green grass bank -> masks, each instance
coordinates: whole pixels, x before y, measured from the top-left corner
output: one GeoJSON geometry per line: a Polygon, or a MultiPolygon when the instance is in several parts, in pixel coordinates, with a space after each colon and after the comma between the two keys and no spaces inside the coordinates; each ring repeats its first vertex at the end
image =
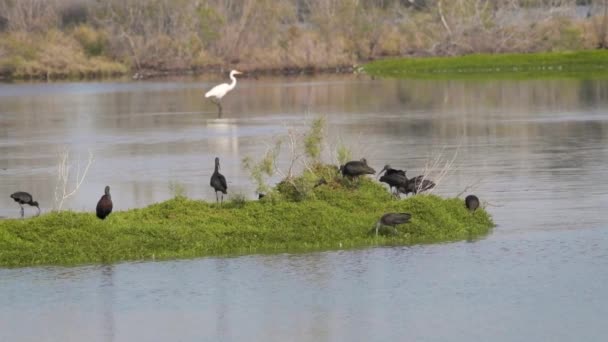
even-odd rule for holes
{"type": "Polygon", "coordinates": [[[183,258],[217,255],[278,252],[349,248],[379,245],[403,245],[471,239],[487,234],[493,225],[491,217],[482,209],[470,214],[461,198],[444,199],[433,195],[420,195],[400,200],[394,199],[382,185],[369,179],[364,179],[356,187],[336,179],[313,189],[304,198],[296,199],[287,195],[290,186],[283,186],[284,194],[276,191],[259,201],[236,200],[227,202],[220,208],[216,204],[179,197],[143,208],[113,213],[104,221],[97,219],[93,213],[65,211],[48,213],[31,219],[12,219],[0,221],[0,266],[7,267],[38,265],[69,265],[89,263],[107,263],[120,261],[183,258]],[[396,233],[377,236],[369,233],[381,215],[387,212],[411,212],[411,222],[397,227],[396,233]]]}
{"type": "Polygon", "coordinates": [[[608,50],[590,50],[588,51],[536,53],[526,54],[478,54],[454,57],[403,58],[378,60],[364,65],[362,70],[371,75],[386,77],[415,78],[472,77],[507,77],[518,78],[535,77],[588,76],[594,77],[601,76],[608,76],[608,50]]]}

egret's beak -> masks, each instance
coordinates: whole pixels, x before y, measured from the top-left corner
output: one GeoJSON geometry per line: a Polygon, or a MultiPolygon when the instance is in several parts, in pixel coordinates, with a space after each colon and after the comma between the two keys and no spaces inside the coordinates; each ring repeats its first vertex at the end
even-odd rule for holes
{"type": "Polygon", "coordinates": [[[239,71],[235,71],[234,74],[236,75],[240,74],[244,74],[243,73],[239,71]]]}

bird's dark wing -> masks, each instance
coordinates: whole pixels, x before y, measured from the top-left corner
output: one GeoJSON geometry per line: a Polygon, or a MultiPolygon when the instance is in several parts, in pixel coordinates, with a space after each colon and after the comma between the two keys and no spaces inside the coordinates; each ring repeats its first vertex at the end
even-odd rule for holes
{"type": "Polygon", "coordinates": [[[411,214],[407,213],[390,213],[383,215],[380,222],[386,225],[395,225],[405,223],[409,221],[411,217],[411,214]]]}
{"type": "Polygon", "coordinates": [[[422,175],[419,175],[419,176],[409,180],[409,185],[410,191],[411,189],[413,193],[425,191],[433,188],[437,185],[432,181],[427,179],[422,175]]]}
{"type": "Polygon", "coordinates": [[[380,178],[380,182],[383,182],[387,184],[392,188],[393,187],[397,187],[399,192],[405,193],[407,194],[406,190],[407,186],[407,180],[405,176],[398,174],[392,174],[390,175],[384,175],[380,178]]]}
{"type": "Polygon", "coordinates": [[[468,195],[465,200],[465,204],[468,209],[473,210],[477,209],[479,206],[479,201],[477,197],[473,195],[468,195]]]}
{"type": "Polygon", "coordinates": [[[344,165],[343,174],[347,174],[353,176],[357,176],[365,174],[374,174],[376,173],[374,169],[370,167],[366,164],[360,161],[350,161],[344,165]]]}
{"type": "Polygon", "coordinates": [[[405,172],[406,171],[394,169],[391,168],[386,170],[386,174],[389,175],[396,174],[404,176],[406,175],[405,172]]]}
{"type": "Polygon", "coordinates": [[[103,195],[98,202],[96,209],[96,215],[100,218],[104,218],[111,213],[113,208],[113,204],[111,200],[107,195],[103,195]]]}
{"type": "Polygon", "coordinates": [[[210,182],[210,186],[214,188],[216,192],[217,191],[220,191],[225,192],[227,189],[227,185],[225,177],[223,175],[216,171],[211,177],[210,182]]]}
{"type": "Polygon", "coordinates": [[[19,192],[12,193],[10,197],[14,199],[16,201],[22,203],[28,203],[32,201],[32,196],[28,193],[19,191],[19,192]]]}
{"type": "Polygon", "coordinates": [[[223,175],[218,173],[218,178],[221,185],[223,189],[223,192],[226,192],[227,190],[227,183],[226,179],[223,175]]]}

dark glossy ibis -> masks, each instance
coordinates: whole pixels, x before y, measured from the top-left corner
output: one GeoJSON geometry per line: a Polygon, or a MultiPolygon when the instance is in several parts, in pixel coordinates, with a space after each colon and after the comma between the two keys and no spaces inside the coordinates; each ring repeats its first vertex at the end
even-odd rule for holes
{"type": "Polygon", "coordinates": [[[409,222],[410,218],[411,218],[411,214],[407,213],[388,213],[383,215],[377,223],[375,228],[376,236],[378,235],[378,230],[381,225],[386,226],[390,226],[394,228],[396,225],[403,224],[409,222]]]}
{"type": "Polygon", "coordinates": [[[472,212],[476,210],[479,206],[480,203],[478,197],[474,195],[468,195],[465,199],[465,204],[467,208],[468,209],[472,212]]]}
{"type": "Polygon", "coordinates": [[[395,194],[393,188],[397,189],[400,187],[407,187],[407,180],[406,176],[405,171],[391,168],[391,166],[387,164],[379,173],[378,175],[382,175],[378,181],[383,182],[389,185],[392,194],[398,196],[398,190],[395,194]]]}
{"type": "Polygon", "coordinates": [[[10,196],[16,202],[20,205],[21,209],[20,211],[22,219],[24,216],[24,209],[23,204],[27,204],[31,206],[37,207],[38,210],[37,217],[40,213],[40,209],[38,203],[39,202],[33,201],[32,195],[26,192],[22,192],[21,191],[11,194],[10,196]]]}
{"type": "Polygon", "coordinates": [[[365,158],[360,159],[362,160],[356,161],[350,161],[345,164],[340,166],[340,170],[343,176],[351,178],[356,178],[359,176],[367,174],[376,174],[375,170],[367,165],[367,162],[365,158]]]}
{"type": "Polygon", "coordinates": [[[226,179],[223,175],[219,173],[220,164],[218,156],[215,159],[215,168],[214,172],[211,177],[210,182],[210,186],[214,188],[216,195],[216,203],[220,201],[218,196],[218,192],[221,192],[221,203],[223,203],[223,195],[227,193],[227,184],[226,179]]]}
{"type": "Polygon", "coordinates": [[[435,187],[436,185],[432,180],[426,179],[424,175],[420,175],[413,178],[407,179],[407,186],[398,186],[398,191],[407,195],[411,193],[415,194],[429,190],[435,187]]]}
{"type": "Polygon", "coordinates": [[[113,207],[113,203],[111,197],[110,191],[110,187],[106,186],[104,190],[104,194],[97,203],[96,212],[97,217],[103,220],[112,212],[113,207]]]}

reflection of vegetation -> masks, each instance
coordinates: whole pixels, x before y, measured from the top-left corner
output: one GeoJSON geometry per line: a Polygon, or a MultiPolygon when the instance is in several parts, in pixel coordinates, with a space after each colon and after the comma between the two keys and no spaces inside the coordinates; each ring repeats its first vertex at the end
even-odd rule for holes
{"type": "Polygon", "coordinates": [[[546,73],[553,75],[565,73],[601,72],[608,75],[608,51],[581,51],[574,52],[523,54],[485,55],[472,55],[456,57],[410,58],[375,61],[364,66],[364,70],[372,75],[399,77],[420,76],[447,76],[451,77],[455,75],[492,75],[503,74],[527,76],[534,76],[546,73]]]}
{"type": "Polygon", "coordinates": [[[221,209],[214,204],[179,197],[144,208],[113,213],[106,221],[98,220],[93,213],[55,212],[25,220],[0,220],[0,266],[16,266],[52,264],[101,263],[128,260],[179,258],[232,253],[273,252],[281,251],[344,248],[382,244],[407,244],[467,239],[487,233],[492,224],[490,217],[483,209],[470,215],[461,199],[443,199],[436,196],[415,196],[402,201],[394,200],[382,185],[364,178],[357,189],[342,184],[341,177],[330,179],[327,184],[313,189],[313,198],[297,202],[290,200],[288,194],[277,190],[275,196],[257,201],[246,201],[241,198],[236,202],[227,202],[221,209]],[[368,233],[382,214],[391,211],[412,213],[412,222],[399,228],[396,235],[376,238],[368,233]]]}

